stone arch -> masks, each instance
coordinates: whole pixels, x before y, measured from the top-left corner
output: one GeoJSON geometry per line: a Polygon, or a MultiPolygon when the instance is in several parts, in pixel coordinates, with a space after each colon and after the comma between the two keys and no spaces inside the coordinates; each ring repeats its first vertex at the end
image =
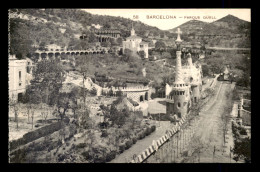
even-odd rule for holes
{"type": "Polygon", "coordinates": [[[55,53],[55,57],[59,57],[60,55],[60,53],[55,53]]]}
{"type": "Polygon", "coordinates": [[[75,52],[71,52],[71,55],[75,55],[75,52]]]}
{"type": "Polygon", "coordinates": [[[140,102],[144,101],[143,95],[141,95],[140,98],[140,102]]]}
{"type": "Polygon", "coordinates": [[[149,101],[148,100],[148,92],[145,92],[145,100],[149,101]]]}
{"type": "Polygon", "coordinates": [[[50,52],[52,53],[48,53],[48,57],[51,58],[54,56],[54,53],[50,52]]]}
{"type": "Polygon", "coordinates": [[[41,53],[41,57],[42,59],[46,59],[47,57],[47,53],[41,53]]]}
{"type": "Polygon", "coordinates": [[[83,55],[83,52],[80,52],[80,55],[83,55]]]}
{"type": "Polygon", "coordinates": [[[67,51],[66,55],[70,55],[72,53],[68,52],[67,51]]]}
{"type": "Polygon", "coordinates": [[[64,60],[66,59],[66,55],[65,52],[62,52],[61,55],[61,59],[64,60]]]}
{"type": "Polygon", "coordinates": [[[39,53],[34,53],[33,55],[37,60],[39,57],[39,53]]]}
{"type": "Polygon", "coordinates": [[[177,104],[178,108],[182,107],[181,106],[181,103],[179,101],[177,104]]]}

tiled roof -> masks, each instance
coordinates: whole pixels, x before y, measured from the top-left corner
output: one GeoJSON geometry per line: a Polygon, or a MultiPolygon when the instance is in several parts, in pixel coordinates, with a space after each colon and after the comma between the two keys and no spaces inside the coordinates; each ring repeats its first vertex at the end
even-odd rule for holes
{"type": "Polygon", "coordinates": [[[143,39],[141,37],[134,35],[131,36],[126,38],[127,39],[143,39]]]}

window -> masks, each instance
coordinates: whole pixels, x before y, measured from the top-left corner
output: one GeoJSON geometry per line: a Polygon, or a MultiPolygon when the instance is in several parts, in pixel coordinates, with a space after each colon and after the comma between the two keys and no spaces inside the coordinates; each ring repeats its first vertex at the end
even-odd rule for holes
{"type": "Polygon", "coordinates": [[[21,71],[19,71],[19,86],[21,86],[22,85],[21,80],[21,71]]]}
{"type": "Polygon", "coordinates": [[[178,103],[178,107],[181,107],[181,103],[179,101],[178,103]]]}

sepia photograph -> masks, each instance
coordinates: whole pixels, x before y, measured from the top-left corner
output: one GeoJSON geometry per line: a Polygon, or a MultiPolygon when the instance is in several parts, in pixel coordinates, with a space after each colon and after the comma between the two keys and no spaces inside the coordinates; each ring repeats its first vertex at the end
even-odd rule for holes
{"type": "Polygon", "coordinates": [[[176,9],[172,8],[158,9],[136,9],[104,8],[100,9],[58,8],[13,8],[8,10],[8,159],[8,163],[203,163],[251,163],[251,8],[196,9],[176,9]]]}

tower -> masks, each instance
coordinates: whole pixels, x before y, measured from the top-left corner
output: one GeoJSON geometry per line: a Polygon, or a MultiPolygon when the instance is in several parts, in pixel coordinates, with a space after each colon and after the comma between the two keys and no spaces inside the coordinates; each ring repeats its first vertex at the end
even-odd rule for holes
{"type": "Polygon", "coordinates": [[[190,80],[192,94],[192,98],[193,102],[197,103],[200,98],[201,89],[202,87],[200,71],[199,69],[195,69],[197,68],[193,65],[191,55],[192,54],[188,53],[188,58],[187,58],[189,70],[190,70],[191,77],[190,80]]]}
{"type": "Polygon", "coordinates": [[[135,35],[135,31],[133,25],[133,23],[132,23],[131,36],[134,36],[135,35]]]}
{"type": "Polygon", "coordinates": [[[173,109],[174,114],[178,114],[176,115],[180,118],[187,115],[189,105],[188,105],[190,98],[190,86],[185,84],[184,80],[183,79],[182,69],[181,56],[181,50],[180,45],[182,41],[180,38],[181,31],[178,27],[177,35],[178,34],[177,40],[176,41],[177,47],[176,56],[177,54],[176,61],[176,65],[175,67],[176,71],[175,76],[175,80],[173,84],[171,93],[170,93],[173,97],[174,100],[173,109]]]}

